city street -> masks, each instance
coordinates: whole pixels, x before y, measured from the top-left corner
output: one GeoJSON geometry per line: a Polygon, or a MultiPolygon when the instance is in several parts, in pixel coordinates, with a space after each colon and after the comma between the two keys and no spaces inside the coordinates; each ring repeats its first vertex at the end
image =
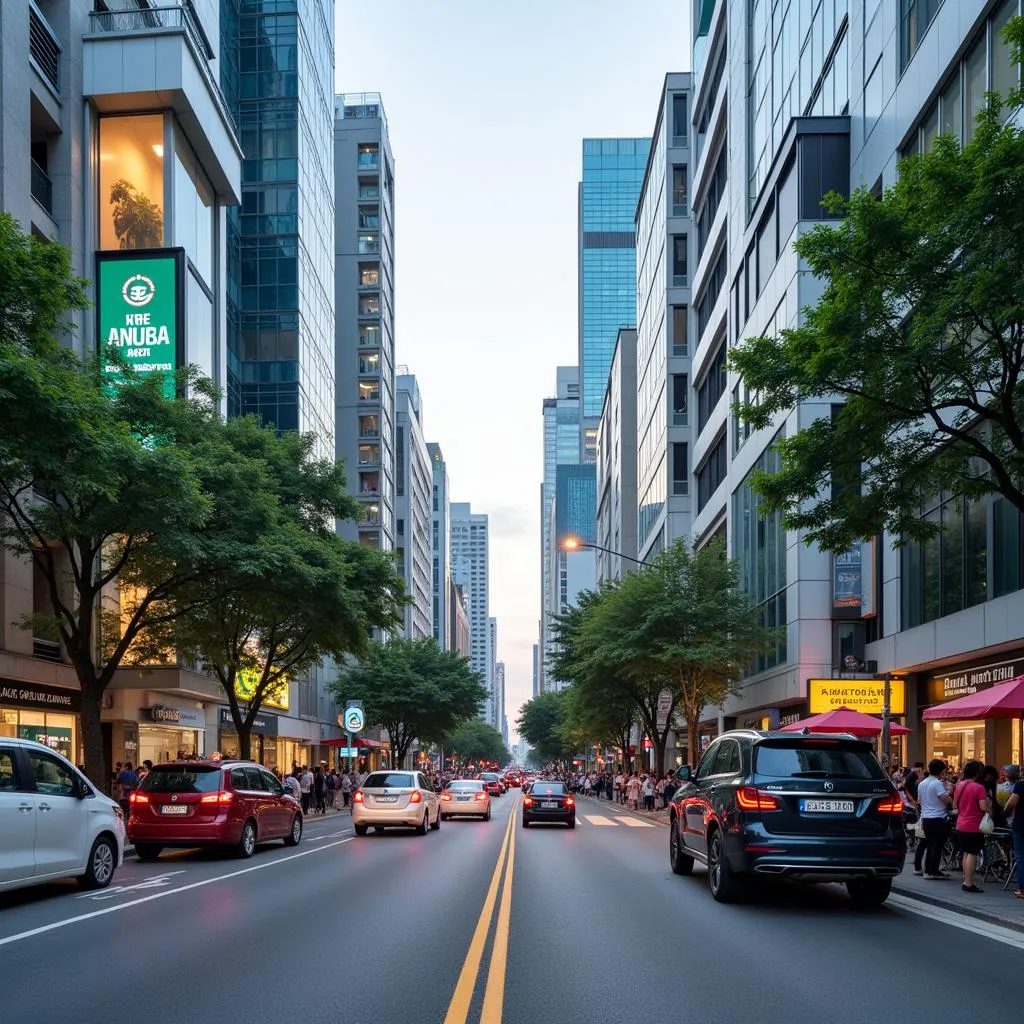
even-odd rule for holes
{"type": "Polygon", "coordinates": [[[273,843],[243,862],[218,853],[172,852],[151,865],[130,858],[108,891],[83,895],[72,883],[0,896],[0,946],[6,1019],[35,1024],[71,1019],[87,1024],[124,1020],[193,1022],[410,1022],[414,1024],[602,1022],[627,1019],[731,1021],[747,1017],[767,1022],[819,1018],[859,1024],[866,1019],[931,1022],[947,1017],[951,1002],[1009,1021],[1017,1002],[1010,966],[1024,945],[1024,935],[945,913],[900,897],[878,912],[854,912],[839,888],[765,894],[740,907],[714,904],[699,868],[692,878],[674,878],[668,869],[666,828],[588,799],[580,801],[579,827],[520,827],[516,790],[495,802],[492,822],[450,821],[425,837],[397,832],[354,838],[347,814],[311,821],[297,851],[273,843]],[[979,970],[957,970],[965,949],[979,970]]]}

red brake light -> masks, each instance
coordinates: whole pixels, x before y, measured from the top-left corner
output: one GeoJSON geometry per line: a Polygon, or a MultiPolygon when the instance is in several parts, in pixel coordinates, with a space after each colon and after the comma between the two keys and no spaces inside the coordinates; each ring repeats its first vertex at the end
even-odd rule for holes
{"type": "Polygon", "coordinates": [[[129,800],[131,805],[137,803],[142,804],[149,803],[149,797],[144,793],[137,791],[133,791],[130,795],[129,800]]]}
{"type": "Polygon", "coordinates": [[[737,804],[740,809],[751,811],[774,811],[780,809],[780,805],[776,797],[771,794],[759,791],[754,786],[744,786],[737,791],[737,804]]]}
{"type": "Polygon", "coordinates": [[[200,798],[200,803],[205,804],[215,804],[226,805],[232,802],[234,794],[230,791],[224,791],[217,793],[205,794],[200,798]]]}
{"type": "Polygon", "coordinates": [[[452,799],[450,794],[446,792],[441,794],[440,799],[443,801],[449,801],[452,799]]]}
{"type": "Polygon", "coordinates": [[[524,806],[532,806],[534,803],[533,797],[528,796],[524,798],[524,806]]]}
{"type": "Polygon", "coordinates": [[[360,790],[356,790],[353,795],[353,802],[362,804],[364,801],[364,793],[360,790]]]}
{"type": "Polygon", "coordinates": [[[877,805],[877,809],[879,813],[888,814],[902,814],[903,810],[903,803],[898,793],[894,793],[889,796],[882,798],[877,805]]]}
{"type": "Polygon", "coordinates": [[[574,805],[574,798],[571,796],[567,796],[564,801],[565,806],[569,807],[574,805]]]}
{"type": "Polygon", "coordinates": [[[488,798],[488,794],[484,791],[479,791],[475,793],[475,799],[479,801],[483,801],[488,798]]]}
{"type": "Polygon", "coordinates": [[[422,802],[423,797],[421,791],[415,790],[410,794],[409,801],[412,804],[416,804],[422,802]]]}

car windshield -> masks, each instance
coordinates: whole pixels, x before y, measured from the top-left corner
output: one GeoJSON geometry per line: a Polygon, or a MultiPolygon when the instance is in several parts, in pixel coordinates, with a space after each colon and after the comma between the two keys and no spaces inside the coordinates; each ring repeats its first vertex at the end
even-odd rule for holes
{"type": "Polygon", "coordinates": [[[414,788],[414,781],[411,774],[389,772],[380,772],[369,775],[362,788],[414,788]]]}
{"type": "Polygon", "coordinates": [[[211,766],[157,766],[152,769],[143,780],[139,788],[144,791],[154,793],[208,793],[220,790],[221,768],[211,766]]]}
{"type": "Polygon", "coordinates": [[[480,778],[487,781],[498,781],[500,777],[495,773],[482,773],[480,778]]]}
{"type": "Polygon", "coordinates": [[[565,786],[561,783],[546,783],[535,783],[532,788],[533,795],[544,796],[560,796],[565,794],[565,786]]]}
{"type": "Polygon", "coordinates": [[[448,790],[467,791],[479,791],[483,789],[483,783],[476,781],[453,781],[446,787],[448,790]]]}
{"type": "Polygon", "coordinates": [[[838,741],[800,742],[774,741],[757,745],[754,768],[756,775],[780,778],[848,778],[870,780],[884,780],[886,775],[871,751],[850,743],[838,741]]]}

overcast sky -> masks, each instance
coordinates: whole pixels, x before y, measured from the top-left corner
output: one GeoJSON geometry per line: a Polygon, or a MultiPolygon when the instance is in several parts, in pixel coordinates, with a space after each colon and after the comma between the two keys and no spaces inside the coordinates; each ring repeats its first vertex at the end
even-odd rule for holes
{"type": "Polygon", "coordinates": [[[542,399],[553,393],[556,365],[577,363],[577,197],[583,137],[651,135],[664,74],[690,68],[688,0],[338,0],[336,18],[336,91],[380,91],[396,163],[396,361],[417,375],[423,401],[425,437],[440,444],[448,465],[453,498],[490,515],[491,614],[499,619],[499,658],[506,663],[506,708],[511,733],[521,706],[532,694],[531,652],[540,611],[539,488],[542,475],[542,399]]]}

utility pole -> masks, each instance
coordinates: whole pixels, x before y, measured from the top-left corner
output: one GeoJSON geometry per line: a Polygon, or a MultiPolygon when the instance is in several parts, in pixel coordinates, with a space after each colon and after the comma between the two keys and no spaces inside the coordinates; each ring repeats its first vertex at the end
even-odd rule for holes
{"type": "Polygon", "coordinates": [[[882,719],[881,747],[880,754],[884,759],[883,764],[888,774],[890,766],[889,761],[891,746],[890,730],[891,708],[891,686],[890,673],[886,671],[884,679],[882,719]]]}

